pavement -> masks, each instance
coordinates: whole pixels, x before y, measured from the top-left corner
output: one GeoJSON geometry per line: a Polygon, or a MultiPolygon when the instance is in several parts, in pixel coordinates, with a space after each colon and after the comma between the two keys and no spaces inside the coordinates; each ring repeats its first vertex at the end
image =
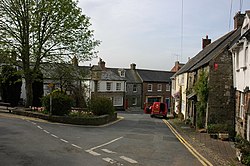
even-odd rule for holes
{"type": "Polygon", "coordinates": [[[200,132],[189,126],[189,125],[178,119],[175,119],[169,118],[168,121],[175,129],[183,139],[187,142],[200,154],[204,157],[213,165],[218,166],[216,165],[223,166],[244,166],[237,159],[236,154],[236,150],[234,146],[234,142],[230,140],[224,141],[217,139],[210,138],[209,134],[200,132]]]}

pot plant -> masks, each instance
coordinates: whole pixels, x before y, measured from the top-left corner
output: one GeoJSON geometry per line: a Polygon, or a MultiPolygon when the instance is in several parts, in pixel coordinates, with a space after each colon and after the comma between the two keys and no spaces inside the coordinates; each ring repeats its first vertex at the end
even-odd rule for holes
{"type": "Polygon", "coordinates": [[[209,126],[208,124],[207,131],[209,134],[211,138],[217,139],[218,138],[218,134],[215,124],[210,124],[209,126]]]}
{"type": "Polygon", "coordinates": [[[235,142],[236,154],[237,157],[240,162],[246,165],[250,165],[250,142],[245,139],[244,140],[241,136],[237,135],[235,138],[235,142]]]}

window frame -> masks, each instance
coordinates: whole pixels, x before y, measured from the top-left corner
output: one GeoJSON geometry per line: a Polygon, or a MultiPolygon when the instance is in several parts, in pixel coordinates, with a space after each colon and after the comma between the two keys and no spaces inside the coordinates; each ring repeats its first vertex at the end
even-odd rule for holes
{"type": "Polygon", "coordinates": [[[116,91],[121,91],[121,84],[122,83],[118,82],[116,84],[116,91]],[[118,85],[119,85],[119,86],[118,87],[118,85]]]}
{"type": "Polygon", "coordinates": [[[152,92],[153,90],[153,85],[151,84],[147,84],[147,90],[148,92],[152,92]]]}
{"type": "Polygon", "coordinates": [[[162,84],[157,84],[157,90],[158,92],[162,91],[162,84]]]}
{"type": "Polygon", "coordinates": [[[112,91],[112,82],[106,82],[106,90],[108,91],[112,91]],[[109,87],[109,88],[108,89],[108,87],[109,87]]]}
{"type": "Polygon", "coordinates": [[[137,92],[137,84],[133,84],[133,92],[137,92]]]}

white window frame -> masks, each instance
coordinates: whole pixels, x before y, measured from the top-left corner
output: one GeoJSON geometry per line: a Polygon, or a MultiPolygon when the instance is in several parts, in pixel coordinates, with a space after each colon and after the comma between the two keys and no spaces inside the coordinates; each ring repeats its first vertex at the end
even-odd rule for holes
{"type": "Polygon", "coordinates": [[[235,62],[236,70],[239,70],[239,52],[235,52],[235,62]]]}
{"type": "Polygon", "coordinates": [[[117,82],[119,83],[116,83],[116,91],[121,91],[121,83],[117,82]]]}
{"type": "Polygon", "coordinates": [[[132,105],[137,105],[137,98],[135,97],[133,98],[132,99],[132,105]]]}
{"type": "Polygon", "coordinates": [[[147,86],[148,92],[152,92],[153,90],[153,85],[152,84],[148,84],[147,86]]]}
{"type": "Polygon", "coordinates": [[[162,84],[157,84],[157,91],[162,91],[162,84]]]}
{"type": "Polygon", "coordinates": [[[125,77],[125,70],[120,70],[120,75],[121,77],[125,77]]]}
{"type": "Polygon", "coordinates": [[[246,94],[242,93],[240,95],[240,105],[239,118],[243,119],[244,117],[244,113],[245,99],[245,95],[246,94]]]}
{"type": "Polygon", "coordinates": [[[113,97],[113,105],[116,106],[122,106],[123,104],[123,97],[121,96],[117,96],[113,97]]]}
{"type": "Polygon", "coordinates": [[[108,91],[112,91],[112,82],[106,82],[106,90],[108,91]]]}
{"type": "Polygon", "coordinates": [[[133,84],[133,92],[137,92],[137,84],[133,84]]]}
{"type": "Polygon", "coordinates": [[[245,47],[244,56],[244,64],[245,66],[243,67],[247,67],[248,59],[248,54],[249,50],[248,52],[248,46],[245,47]]]}
{"type": "Polygon", "coordinates": [[[166,91],[170,91],[171,88],[169,83],[167,83],[166,86],[166,91]]]}

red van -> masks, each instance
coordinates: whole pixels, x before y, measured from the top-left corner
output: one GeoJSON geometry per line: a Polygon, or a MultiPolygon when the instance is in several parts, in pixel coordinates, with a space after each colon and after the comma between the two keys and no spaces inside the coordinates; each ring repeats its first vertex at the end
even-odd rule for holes
{"type": "Polygon", "coordinates": [[[156,102],[155,101],[151,107],[151,115],[150,115],[151,117],[158,116],[162,116],[164,118],[168,117],[167,116],[167,112],[168,108],[166,103],[156,102]]]}

